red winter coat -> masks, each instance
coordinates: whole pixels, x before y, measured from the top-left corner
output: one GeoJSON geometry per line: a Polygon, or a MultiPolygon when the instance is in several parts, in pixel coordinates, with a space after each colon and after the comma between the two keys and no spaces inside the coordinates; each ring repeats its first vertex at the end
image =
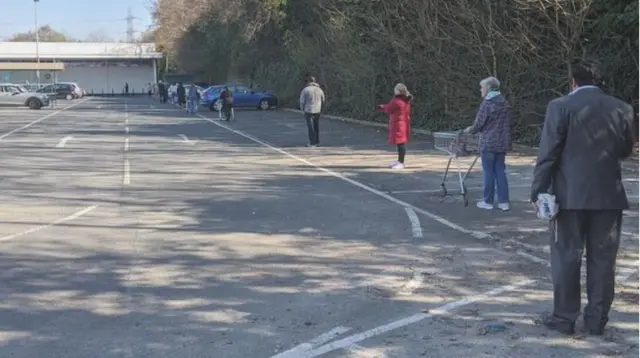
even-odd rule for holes
{"type": "Polygon", "coordinates": [[[409,139],[411,128],[410,120],[411,110],[411,103],[412,97],[408,97],[404,95],[395,95],[388,104],[380,105],[379,108],[389,115],[388,130],[388,140],[390,144],[400,144],[407,143],[409,139]]]}

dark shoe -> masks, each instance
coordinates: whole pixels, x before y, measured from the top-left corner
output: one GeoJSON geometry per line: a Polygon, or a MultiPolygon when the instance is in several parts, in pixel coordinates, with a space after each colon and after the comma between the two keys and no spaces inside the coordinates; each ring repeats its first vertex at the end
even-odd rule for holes
{"type": "Polygon", "coordinates": [[[561,321],[551,315],[546,315],[542,317],[542,324],[546,326],[548,329],[556,331],[565,335],[573,335],[575,332],[575,323],[573,322],[570,323],[561,321]]]}
{"type": "Polygon", "coordinates": [[[603,336],[605,332],[604,328],[600,329],[586,329],[586,331],[589,335],[598,336],[603,336]]]}
{"type": "Polygon", "coordinates": [[[603,319],[598,321],[591,318],[585,314],[583,317],[584,331],[590,335],[601,336],[605,334],[605,327],[608,322],[608,318],[603,319]]]}

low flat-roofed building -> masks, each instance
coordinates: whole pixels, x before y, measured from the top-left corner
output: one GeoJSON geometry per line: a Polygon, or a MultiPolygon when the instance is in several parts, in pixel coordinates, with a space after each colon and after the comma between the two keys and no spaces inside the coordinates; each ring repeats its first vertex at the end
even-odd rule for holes
{"type": "Polygon", "coordinates": [[[40,84],[47,84],[56,82],[75,82],[89,93],[121,93],[127,83],[131,92],[146,92],[148,84],[157,82],[157,60],[162,58],[162,53],[157,52],[153,43],[96,43],[64,42],[60,43],[42,42],[38,44],[38,57],[36,53],[36,42],[0,42],[0,81],[5,82],[34,84],[38,82],[36,69],[40,68],[40,84]],[[63,66],[53,65],[61,62],[63,66]],[[40,65],[36,64],[39,56],[40,65]]]}

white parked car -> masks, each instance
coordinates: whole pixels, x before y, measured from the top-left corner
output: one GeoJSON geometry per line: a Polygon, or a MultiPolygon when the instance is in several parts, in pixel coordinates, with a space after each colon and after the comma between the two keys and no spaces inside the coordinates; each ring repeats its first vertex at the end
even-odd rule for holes
{"type": "Polygon", "coordinates": [[[42,93],[30,92],[26,89],[24,87],[8,83],[0,83],[0,105],[19,106],[25,106],[31,109],[39,109],[45,106],[48,106],[50,101],[48,96],[42,93]]]}

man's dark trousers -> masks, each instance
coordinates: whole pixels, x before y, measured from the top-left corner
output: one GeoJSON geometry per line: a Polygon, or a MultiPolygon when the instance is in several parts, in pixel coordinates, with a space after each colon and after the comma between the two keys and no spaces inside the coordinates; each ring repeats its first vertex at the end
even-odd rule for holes
{"type": "Polygon", "coordinates": [[[621,225],[622,221],[622,210],[560,210],[555,222],[551,222],[551,241],[550,246],[552,275],[554,290],[554,309],[553,318],[559,324],[572,325],[580,315],[581,299],[580,276],[581,264],[584,250],[586,247],[587,283],[588,304],[584,310],[584,320],[586,329],[595,332],[602,332],[608,320],[608,314],[614,298],[616,257],[619,249],[621,225]]]}
{"type": "Polygon", "coordinates": [[[320,113],[313,114],[311,113],[305,113],[305,117],[307,125],[308,131],[309,145],[319,145],[319,125],[320,113]]]}
{"type": "Polygon", "coordinates": [[[552,236],[550,244],[552,273],[554,290],[554,312],[547,326],[567,333],[573,331],[573,326],[580,313],[580,268],[584,249],[587,255],[587,287],[588,303],[584,310],[584,320],[589,333],[601,334],[608,320],[608,315],[614,296],[616,256],[619,248],[622,211],[628,209],[629,205],[622,181],[621,161],[631,154],[635,140],[633,129],[634,110],[632,106],[604,93],[600,88],[593,86],[584,86],[565,96],[551,101],[547,108],[532,185],[531,200],[535,203],[538,193],[549,192],[555,194],[560,210],[556,220],[552,221],[552,236]]]}

